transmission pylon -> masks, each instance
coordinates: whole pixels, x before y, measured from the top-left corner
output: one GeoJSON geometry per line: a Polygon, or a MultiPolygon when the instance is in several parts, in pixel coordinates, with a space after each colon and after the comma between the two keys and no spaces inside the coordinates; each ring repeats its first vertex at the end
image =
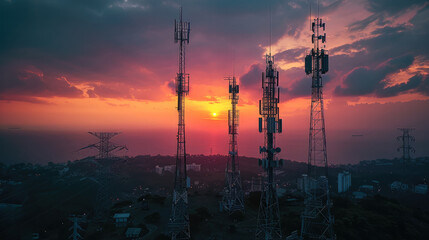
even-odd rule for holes
{"type": "Polygon", "coordinates": [[[398,128],[402,133],[402,135],[397,137],[397,139],[401,144],[401,146],[397,148],[398,152],[402,150],[402,160],[404,164],[409,164],[411,160],[411,153],[415,153],[415,149],[412,145],[415,141],[415,137],[409,134],[415,129],[411,128],[398,128]]]}
{"type": "Polygon", "coordinates": [[[80,240],[85,239],[78,233],[84,231],[80,224],[86,222],[86,218],[82,216],[72,215],[69,218],[69,220],[74,224],[68,229],[73,232],[72,233],[69,237],[69,239],[76,240],[80,240]]]}
{"type": "Polygon", "coordinates": [[[262,117],[259,120],[259,132],[264,132],[264,146],[259,148],[263,158],[258,160],[259,164],[264,170],[264,181],[263,190],[261,194],[260,205],[258,215],[255,239],[260,240],[276,240],[282,238],[279,207],[276,185],[274,179],[274,169],[284,164],[282,159],[278,160],[276,156],[281,150],[275,143],[275,133],[282,133],[282,119],[279,118],[279,74],[274,65],[274,58],[270,54],[266,56],[266,67],[265,76],[262,72],[262,82],[263,96],[259,103],[259,113],[262,117]]]}
{"type": "Polygon", "coordinates": [[[225,172],[225,187],[223,191],[222,210],[226,211],[231,214],[237,211],[244,212],[244,196],[242,186],[241,178],[239,169],[238,154],[238,148],[237,143],[239,120],[239,112],[237,109],[237,105],[239,98],[239,85],[237,84],[235,76],[229,77],[224,78],[229,82],[229,98],[231,101],[231,108],[228,112],[228,122],[229,144],[229,156],[225,172]]]}
{"type": "Polygon", "coordinates": [[[323,84],[321,75],[327,73],[329,69],[328,64],[328,51],[324,49],[326,40],[325,25],[320,17],[316,17],[311,24],[313,48],[305,58],[305,71],[307,75],[312,73],[311,109],[310,118],[309,144],[308,161],[308,177],[304,177],[304,181],[305,201],[304,199],[305,208],[301,215],[301,239],[336,239],[333,230],[333,225],[334,219],[331,213],[332,204],[330,200],[328,177],[328,167],[326,142],[323,95],[323,84]]]}
{"type": "Polygon", "coordinates": [[[174,39],[176,43],[179,43],[179,72],[177,73],[175,81],[176,85],[176,91],[178,98],[178,103],[177,107],[178,113],[177,153],[176,158],[176,162],[175,179],[173,195],[171,215],[169,221],[169,227],[172,240],[181,239],[190,239],[190,228],[188,208],[188,196],[187,189],[191,183],[186,172],[186,156],[185,133],[185,97],[189,92],[189,75],[185,69],[185,46],[189,43],[190,23],[182,21],[182,8],[180,8],[180,19],[177,23],[175,19],[175,28],[174,39]]]}
{"type": "Polygon", "coordinates": [[[114,157],[113,153],[119,151],[124,150],[124,149],[128,150],[127,146],[123,145],[118,145],[114,143],[111,142],[111,139],[115,136],[121,133],[119,132],[87,132],[90,134],[98,138],[99,139],[98,143],[91,144],[87,146],[80,149],[81,150],[89,148],[93,148],[97,149],[99,153],[98,154],[97,158],[100,159],[107,159],[113,157],[114,157]]]}

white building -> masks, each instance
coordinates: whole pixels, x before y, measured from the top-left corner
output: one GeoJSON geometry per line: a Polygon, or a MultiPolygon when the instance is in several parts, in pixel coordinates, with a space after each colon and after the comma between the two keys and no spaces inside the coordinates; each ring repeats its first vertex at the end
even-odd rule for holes
{"type": "Polygon", "coordinates": [[[193,163],[192,164],[188,164],[186,165],[186,169],[187,171],[191,170],[193,171],[200,172],[201,170],[201,164],[197,164],[193,163]]]}
{"type": "Polygon", "coordinates": [[[302,177],[298,178],[297,181],[297,189],[304,192],[307,184],[307,174],[302,174],[302,177]]]}
{"type": "Polygon", "coordinates": [[[157,165],[155,167],[155,172],[160,175],[162,175],[163,174],[164,168],[157,165]]]}
{"type": "Polygon", "coordinates": [[[391,191],[407,191],[408,189],[408,184],[403,183],[399,181],[394,181],[391,185],[391,191]]]}
{"type": "Polygon", "coordinates": [[[130,213],[116,213],[115,215],[114,213],[113,219],[114,217],[116,227],[125,227],[127,225],[130,215],[130,213]]]}
{"type": "Polygon", "coordinates": [[[351,186],[351,175],[348,171],[344,171],[339,173],[338,174],[338,193],[346,192],[351,186]]]}
{"type": "Polygon", "coordinates": [[[424,184],[419,184],[415,186],[414,191],[415,193],[420,194],[427,194],[428,190],[428,185],[424,184]]]}
{"type": "Polygon", "coordinates": [[[173,173],[175,172],[176,166],[174,165],[168,165],[163,167],[165,168],[162,170],[167,171],[173,173]]]}
{"type": "Polygon", "coordinates": [[[125,233],[126,238],[137,239],[139,237],[142,230],[141,228],[128,228],[125,233]]]}

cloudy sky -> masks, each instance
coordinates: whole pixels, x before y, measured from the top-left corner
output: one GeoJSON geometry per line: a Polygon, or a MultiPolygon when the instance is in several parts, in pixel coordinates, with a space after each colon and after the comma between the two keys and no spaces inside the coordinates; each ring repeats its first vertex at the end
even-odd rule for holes
{"type": "MultiPolygon", "coordinates": [[[[152,130],[156,129],[173,131],[176,127],[175,95],[171,88],[177,68],[178,45],[173,42],[174,19],[178,17],[179,5],[183,6],[184,19],[191,22],[190,44],[187,48],[187,70],[190,74],[190,94],[186,102],[188,131],[222,132],[226,137],[228,100],[227,83],[223,78],[234,73],[240,80],[240,127],[242,131],[256,131],[258,114],[257,102],[261,95],[260,77],[264,67],[264,56],[270,49],[270,10],[271,14],[271,48],[280,72],[281,100],[280,110],[286,132],[301,134],[305,138],[308,134],[311,79],[304,74],[304,55],[312,46],[311,41],[309,1],[312,5],[312,18],[317,14],[317,1],[299,0],[284,1],[236,0],[186,0],[180,1],[158,0],[67,0],[63,1],[41,0],[0,0],[0,128],[14,128],[55,130],[152,130]]],[[[344,131],[348,134],[381,131],[397,133],[397,127],[415,127],[421,136],[429,135],[429,78],[429,55],[427,46],[429,17],[429,3],[423,0],[320,0],[319,15],[326,23],[327,45],[330,55],[330,72],[324,76],[328,136],[336,131],[344,131]]]]}

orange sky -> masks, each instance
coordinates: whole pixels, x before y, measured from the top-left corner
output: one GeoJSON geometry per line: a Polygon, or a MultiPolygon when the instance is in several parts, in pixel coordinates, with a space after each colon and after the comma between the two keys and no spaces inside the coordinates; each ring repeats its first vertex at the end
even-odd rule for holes
{"type": "MultiPolygon", "coordinates": [[[[13,28],[4,28],[5,35],[10,35],[3,46],[0,100],[0,128],[11,128],[57,130],[120,130],[177,129],[176,98],[171,88],[177,69],[177,47],[172,38],[172,23],[177,14],[177,6],[167,1],[163,4],[154,2],[142,7],[126,3],[114,5],[85,6],[96,10],[88,12],[81,5],[67,12],[69,19],[63,19],[67,5],[59,5],[49,8],[37,8],[37,3],[29,3],[29,15],[13,28]],[[55,7],[57,22],[47,20],[55,7]],[[24,36],[13,35],[20,31],[24,36]],[[75,34],[69,29],[74,29],[80,34],[75,34]]],[[[428,3],[409,3],[393,8],[379,9],[366,0],[337,2],[333,0],[321,1],[321,15],[327,25],[327,49],[331,50],[330,71],[326,76],[325,95],[327,126],[333,130],[364,130],[382,128],[415,127],[427,132],[428,83],[429,62],[427,53],[418,49],[422,35],[427,36],[426,24],[428,3]],[[367,75],[375,78],[365,82],[367,75]],[[360,76],[362,83],[355,83],[360,76]]],[[[260,97],[260,75],[264,67],[264,56],[269,50],[268,5],[251,0],[244,9],[240,4],[223,1],[213,5],[205,2],[192,4],[184,2],[184,16],[192,22],[191,40],[187,50],[187,69],[191,77],[191,90],[186,102],[186,121],[188,129],[226,133],[227,124],[226,119],[229,106],[227,83],[223,78],[234,73],[240,80],[241,88],[239,106],[241,131],[257,129],[258,112],[257,102],[260,97]]],[[[305,132],[308,127],[310,98],[310,79],[303,71],[303,57],[312,46],[310,38],[308,6],[299,0],[279,4],[272,13],[272,52],[276,57],[282,93],[281,114],[286,130],[298,130],[305,132]]],[[[12,2],[3,4],[8,11],[4,18],[11,23],[15,21],[14,12],[19,12],[20,6],[12,2]]]]}

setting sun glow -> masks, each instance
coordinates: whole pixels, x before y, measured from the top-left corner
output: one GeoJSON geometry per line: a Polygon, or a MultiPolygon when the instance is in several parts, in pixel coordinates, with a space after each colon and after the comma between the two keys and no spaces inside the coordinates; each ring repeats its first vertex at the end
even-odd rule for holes
{"type": "Polygon", "coordinates": [[[217,113],[213,112],[212,115],[214,117],[218,116],[217,115],[217,113]]]}

